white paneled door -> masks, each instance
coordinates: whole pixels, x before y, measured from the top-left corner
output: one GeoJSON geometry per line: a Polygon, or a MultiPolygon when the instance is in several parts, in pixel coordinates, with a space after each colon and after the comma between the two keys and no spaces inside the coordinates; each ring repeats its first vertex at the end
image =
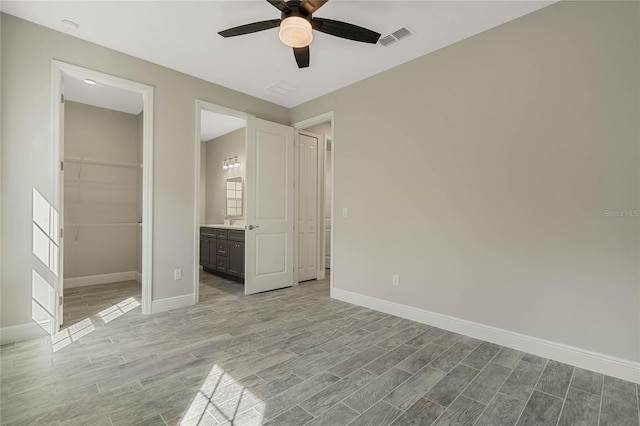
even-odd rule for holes
{"type": "Polygon", "coordinates": [[[245,241],[245,294],[251,294],[290,286],[294,285],[294,253],[293,249],[294,227],[294,132],[293,128],[252,117],[247,119],[246,182],[246,221],[247,225],[245,241]]]}
{"type": "Polygon", "coordinates": [[[298,214],[297,240],[298,256],[297,261],[299,282],[317,279],[318,271],[318,248],[319,238],[318,231],[319,227],[318,218],[318,192],[319,136],[305,132],[299,132],[296,147],[297,158],[296,165],[297,181],[296,193],[298,214]]]}

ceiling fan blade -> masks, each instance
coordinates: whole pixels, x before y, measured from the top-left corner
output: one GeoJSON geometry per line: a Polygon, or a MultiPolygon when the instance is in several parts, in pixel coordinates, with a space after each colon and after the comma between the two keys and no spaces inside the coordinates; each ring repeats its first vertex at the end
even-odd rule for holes
{"type": "Polygon", "coordinates": [[[344,22],[320,18],[312,18],[312,24],[313,28],[318,31],[338,37],[356,41],[374,44],[378,42],[381,34],[368,29],[344,22]]]}
{"type": "Polygon", "coordinates": [[[309,46],[299,48],[293,48],[294,55],[299,68],[305,68],[309,66],[310,60],[310,51],[309,46]]]}
{"type": "Polygon", "coordinates": [[[267,0],[269,3],[278,9],[283,12],[289,10],[289,7],[284,0],[267,0]]]}
{"type": "Polygon", "coordinates": [[[261,21],[243,25],[225,30],[219,32],[218,34],[224,37],[230,37],[253,33],[277,27],[280,25],[281,19],[272,19],[274,20],[261,21]]]}
{"type": "Polygon", "coordinates": [[[300,5],[307,13],[312,14],[325,4],[329,0],[303,0],[300,5]]]}

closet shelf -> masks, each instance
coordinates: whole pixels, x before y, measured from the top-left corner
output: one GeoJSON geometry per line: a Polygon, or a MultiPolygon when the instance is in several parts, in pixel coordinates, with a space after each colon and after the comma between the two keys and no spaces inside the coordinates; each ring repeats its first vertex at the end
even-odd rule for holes
{"type": "Polygon", "coordinates": [[[64,225],[70,227],[101,226],[139,226],[137,225],[142,226],[142,223],[138,222],[106,222],[102,223],[67,223],[64,225]]]}
{"type": "Polygon", "coordinates": [[[69,163],[73,163],[85,165],[93,165],[106,166],[128,168],[141,168],[143,164],[124,162],[120,162],[101,160],[88,159],[84,158],[72,157],[67,157],[64,161],[69,163]]]}

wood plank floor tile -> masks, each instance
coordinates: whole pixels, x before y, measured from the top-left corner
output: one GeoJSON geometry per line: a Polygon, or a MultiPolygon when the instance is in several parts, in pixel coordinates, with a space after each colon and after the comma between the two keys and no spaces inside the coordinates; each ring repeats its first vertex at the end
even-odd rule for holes
{"type": "Polygon", "coordinates": [[[345,425],[350,424],[454,424],[497,425],[534,424],[583,425],[639,426],[640,403],[636,384],[567,365],[434,327],[329,298],[329,280],[307,283],[287,289],[245,296],[243,285],[203,272],[200,281],[200,304],[151,315],[140,314],[140,283],[126,282],[71,289],[65,293],[65,325],[57,336],[0,346],[0,425],[160,425],[195,424],[262,425],[269,421],[275,424],[345,425]]]}
{"type": "Polygon", "coordinates": [[[385,426],[391,424],[402,412],[396,408],[382,401],[380,401],[356,418],[349,424],[352,426],[385,426]]]}
{"type": "Polygon", "coordinates": [[[430,426],[439,417],[445,408],[437,404],[424,398],[421,398],[411,406],[399,417],[394,421],[393,426],[430,426]]]}
{"type": "Polygon", "coordinates": [[[474,426],[515,425],[525,405],[525,403],[515,398],[499,393],[498,393],[488,405],[480,417],[476,422],[474,426]]]}
{"type": "Polygon", "coordinates": [[[484,409],[485,405],[461,395],[447,408],[434,424],[438,426],[468,425],[472,425],[480,415],[484,409]]]}
{"type": "Polygon", "coordinates": [[[601,397],[572,387],[570,387],[564,403],[559,421],[557,426],[597,426],[599,421],[599,413],[601,397]]]}
{"type": "Polygon", "coordinates": [[[516,426],[554,426],[557,424],[562,406],[562,399],[553,396],[536,390],[531,396],[516,426]]]}

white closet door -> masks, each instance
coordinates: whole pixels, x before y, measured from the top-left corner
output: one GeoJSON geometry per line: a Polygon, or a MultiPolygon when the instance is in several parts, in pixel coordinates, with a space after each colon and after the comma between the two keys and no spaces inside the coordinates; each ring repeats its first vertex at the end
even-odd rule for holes
{"type": "Polygon", "coordinates": [[[297,175],[296,185],[297,191],[298,224],[297,229],[298,245],[298,282],[317,279],[318,267],[317,263],[319,259],[318,252],[319,237],[318,232],[319,227],[318,218],[318,184],[319,136],[306,132],[299,132],[297,142],[297,161],[296,165],[297,175]]]}

